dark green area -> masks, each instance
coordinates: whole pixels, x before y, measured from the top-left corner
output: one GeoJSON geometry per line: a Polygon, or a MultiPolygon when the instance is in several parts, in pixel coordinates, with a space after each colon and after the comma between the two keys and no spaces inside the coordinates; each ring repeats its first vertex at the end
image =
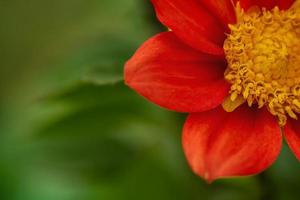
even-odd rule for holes
{"type": "Polygon", "coordinates": [[[261,175],[247,178],[221,180],[209,185],[193,174],[187,165],[181,149],[181,128],[185,116],[164,110],[144,100],[124,85],[122,81],[123,65],[141,43],[152,35],[166,29],[157,22],[150,1],[129,0],[0,0],[0,7],[0,60],[1,64],[0,73],[0,200],[131,200],[135,199],[152,200],[182,200],[248,200],[270,199],[274,200],[299,199],[300,193],[300,173],[299,163],[285,146],[279,159],[271,168],[261,175]]]}

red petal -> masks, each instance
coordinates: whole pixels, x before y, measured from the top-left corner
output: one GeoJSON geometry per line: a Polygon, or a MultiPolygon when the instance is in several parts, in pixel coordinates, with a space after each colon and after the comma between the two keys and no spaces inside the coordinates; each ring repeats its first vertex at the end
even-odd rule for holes
{"type": "Polygon", "coordinates": [[[217,55],[223,55],[224,53],[222,46],[225,38],[224,30],[221,25],[219,21],[197,0],[151,0],[154,6],[158,17],[161,22],[169,28],[181,39],[185,42],[192,47],[197,49],[203,52],[212,54],[217,55]]]}
{"type": "Polygon", "coordinates": [[[235,5],[238,3],[236,2],[240,2],[241,7],[245,10],[247,10],[252,6],[253,6],[254,3],[253,0],[234,0],[235,5]]]}
{"type": "Polygon", "coordinates": [[[294,153],[295,155],[298,159],[300,162],[300,122],[296,120],[291,120],[293,119],[289,120],[284,129],[284,132],[285,138],[289,146],[294,153]]]}
{"type": "Polygon", "coordinates": [[[275,7],[276,5],[276,0],[253,0],[254,4],[254,5],[258,5],[260,7],[264,7],[268,9],[271,9],[275,7]]]}
{"type": "Polygon", "coordinates": [[[276,0],[279,2],[277,4],[280,9],[285,10],[289,9],[295,1],[296,0],[276,0]]]}
{"type": "Polygon", "coordinates": [[[212,13],[216,16],[222,21],[225,26],[225,30],[226,28],[227,30],[228,24],[234,24],[236,21],[236,17],[233,5],[231,0],[200,0],[201,3],[207,7],[210,11],[212,13]]]}
{"type": "Polygon", "coordinates": [[[145,42],[135,54],[127,63],[125,67],[125,80],[126,84],[151,101],[163,107],[180,112],[198,112],[211,109],[220,105],[228,93],[229,85],[223,78],[224,74],[225,66],[223,61],[212,56],[196,51],[183,43],[171,32],[167,32],[158,35],[145,42]]]}
{"type": "Polygon", "coordinates": [[[244,8],[246,10],[252,6],[255,6],[264,7],[268,9],[271,9],[277,6],[281,9],[284,10],[288,9],[292,5],[295,0],[234,0],[235,3],[239,1],[240,1],[242,8],[244,8]]]}
{"type": "Polygon", "coordinates": [[[242,106],[232,113],[226,113],[221,107],[207,112],[195,114],[190,114],[185,124],[183,131],[183,147],[188,161],[194,172],[205,179],[209,182],[219,178],[234,176],[239,176],[252,175],[261,172],[273,163],[277,157],[281,148],[282,138],[279,127],[276,121],[268,111],[254,109],[246,106],[242,106]]]}

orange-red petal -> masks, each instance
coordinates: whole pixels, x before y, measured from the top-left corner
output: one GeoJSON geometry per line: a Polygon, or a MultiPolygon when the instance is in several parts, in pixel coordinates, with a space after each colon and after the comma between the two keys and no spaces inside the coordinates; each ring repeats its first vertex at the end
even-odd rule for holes
{"type": "Polygon", "coordinates": [[[248,10],[250,7],[254,5],[254,4],[253,0],[233,0],[233,1],[235,5],[239,2],[241,6],[244,10],[248,10]]]}
{"type": "Polygon", "coordinates": [[[288,9],[294,2],[296,0],[234,0],[235,3],[239,1],[241,4],[242,8],[244,8],[246,10],[252,6],[255,6],[264,7],[268,9],[271,9],[277,6],[281,9],[284,10],[288,9]]]}
{"type": "Polygon", "coordinates": [[[277,4],[280,9],[285,10],[289,9],[293,4],[295,1],[296,0],[276,0],[278,1],[277,4]]]}
{"type": "Polygon", "coordinates": [[[190,165],[194,172],[205,179],[209,182],[219,178],[237,176],[241,176],[257,174],[265,169],[273,163],[277,157],[281,148],[282,138],[279,127],[276,121],[270,113],[264,109],[258,110],[246,106],[242,106],[232,113],[226,113],[221,107],[207,112],[194,114],[190,114],[184,126],[183,133],[183,146],[185,154],[190,165]]]}
{"type": "Polygon", "coordinates": [[[290,119],[287,123],[284,129],[284,132],[285,138],[289,146],[295,155],[298,159],[300,162],[300,122],[296,120],[290,119]]]}
{"type": "Polygon", "coordinates": [[[214,108],[221,104],[227,94],[229,89],[229,85],[224,79],[223,75],[226,66],[224,60],[197,51],[183,43],[175,36],[173,32],[166,32],[153,37],[142,45],[131,59],[126,63],[125,70],[125,83],[143,96],[153,102],[165,108],[181,112],[199,112],[214,108]]]}
{"type": "Polygon", "coordinates": [[[158,19],[166,26],[172,30],[178,37],[192,47],[197,49],[203,52],[212,54],[217,55],[225,55],[222,47],[225,37],[225,30],[217,18],[212,14],[197,0],[151,0],[155,8],[158,19]]]}
{"type": "Polygon", "coordinates": [[[222,22],[226,29],[228,28],[228,24],[234,24],[236,21],[236,17],[234,9],[232,2],[232,0],[200,0],[200,1],[204,6],[208,8],[211,13],[212,13],[222,22]]]}
{"type": "Polygon", "coordinates": [[[271,9],[275,7],[277,2],[275,1],[277,0],[253,0],[254,4],[259,6],[260,7],[264,7],[268,9],[271,9]]]}

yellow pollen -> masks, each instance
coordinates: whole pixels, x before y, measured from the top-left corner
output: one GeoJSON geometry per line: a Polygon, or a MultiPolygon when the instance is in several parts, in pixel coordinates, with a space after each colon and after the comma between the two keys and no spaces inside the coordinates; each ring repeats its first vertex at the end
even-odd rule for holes
{"type": "Polygon", "coordinates": [[[236,25],[228,25],[231,31],[224,43],[224,49],[228,65],[225,75],[225,79],[231,83],[230,95],[223,104],[224,110],[231,111],[243,102],[247,102],[249,106],[256,104],[259,108],[266,106],[270,113],[277,117],[280,126],[285,126],[288,116],[295,119],[300,112],[300,8],[299,1],[288,10],[282,12],[277,6],[271,10],[261,9],[254,7],[245,12],[238,3],[236,7],[237,21],[236,25]]]}

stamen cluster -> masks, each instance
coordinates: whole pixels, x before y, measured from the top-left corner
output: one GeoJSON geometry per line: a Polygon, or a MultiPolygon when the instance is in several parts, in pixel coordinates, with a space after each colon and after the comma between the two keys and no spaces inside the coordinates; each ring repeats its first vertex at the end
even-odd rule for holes
{"type": "Polygon", "coordinates": [[[256,103],[260,108],[266,106],[270,112],[278,118],[278,121],[281,126],[285,125],[288,116],[297,120],[297,113],[300,114],[300,9],[291,8],[286,11],[282,11],[277,7],[269,11],[265,9],[253,8],[246,13],[237,5],[237,12],[238,22],[234,25],[228,25],[231,31],[224,43],[224,49],[228,63],[228,67],[225,73],[225,79],[231,83],[230,98],[233,102],[241,98],[248,102],[249,107],[256,103]]]}

